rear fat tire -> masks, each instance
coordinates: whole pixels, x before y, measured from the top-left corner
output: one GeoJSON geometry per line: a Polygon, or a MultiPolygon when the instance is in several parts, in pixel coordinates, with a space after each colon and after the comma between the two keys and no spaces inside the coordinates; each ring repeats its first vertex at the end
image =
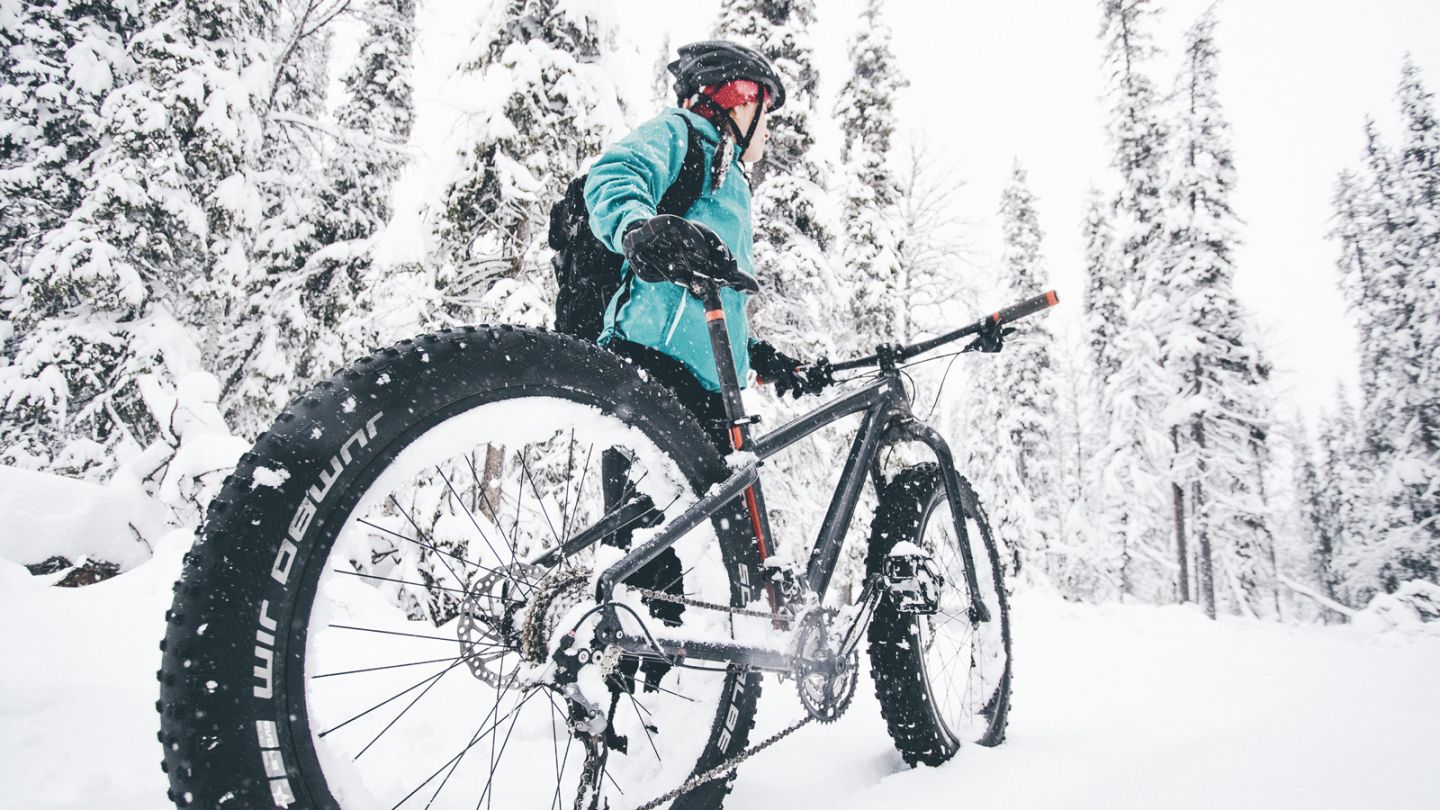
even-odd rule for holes
{"type": "MultiPolygon", "coordinates": [[[[1003,741],[1008,717],[1011,683],[1011,640],[1005,584],[994,539],[971,485],[961,477],[961,500],[971,526],[978,527],[981,538],[970,540],[983,592],[987,583],[993,587],[986,601],[994,620],[999,622],[1004,669],[993,689],[994,712],[987,725],[972,739],[957,739],[939,713],[934,696],[933,684],[919,642],[919,625],[925,618],[896,611],[887,599],[881,599],[868,630],[871,672],[883,716],[895,746],[909,765],[938,765],[952,758],[962,744],[997,745],[1003,741]]],[[[931,551],[925,540],[931,517],[947,502],[941,471],[934,463],[907,468],[883,489],[874,522],[867,559],[867,573],[879,573],[884,559],[898,542],[907,541],[931,551]]],[[[954,572],[947,572],[946,588],[966,590],[963,580],[957,583],[954,572]]],[[[973,671],[967,671],[961,678],[975,677],[973,671]]],[[[932,550],[938,562],[942,555],[932,550]]],[[[948,512],[939,516],[948,521],[948,512]]]]}
{"type": "MultiPolygon", "coordinates": [[[[441,421],[510,392],[564,398],[595,406],[642,432],[682,473],[695,494],[730,472],[694,419],[661,386],[644,381],[631,366],[590,343],[543,331],[508,327],[469,327],[405,341],[364,358],[292,402],[244,457],[211,506],[186,561],[169,611],[160,672],[160,734],[171,799],[180,807],[339,807],[326,782],[308,729],[304,674],[306,628],[320,572],[339,530],[363,493],[404,448],[441,421]],[[298,509],[310,497],[315,509],[296,542],[289,535],[298,509]],[[255,478],[260,468],[288,475],[276,486],[271,472],[255,478]]],[[[695,771],[707,770],[747,746],[759,692],[758,672],[723,675],[726,690],[695,771]]],[[[758,575],[753,563],[753,541],[736,527],[715,526],[735,606],[743,603],[758,575]]],[[[734,774],[703,785],[677,801],[676,806],[719,808],[734,774]]]]}

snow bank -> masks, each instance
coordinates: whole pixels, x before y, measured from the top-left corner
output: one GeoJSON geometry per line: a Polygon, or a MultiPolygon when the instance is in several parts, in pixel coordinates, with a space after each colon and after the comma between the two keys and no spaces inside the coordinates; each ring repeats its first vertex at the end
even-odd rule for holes
{"type": "Polygon", "coordinates": [[[38,563],[57,554],[77,563],[82,557],[117,563],[123,571],[149,559],[154,544],[169,530],[170,510],[142,493],[138,484],[121,476],[106,486],[45,473],[0,466],[0,514],[4,514],[4,524],[0,531],[0,558],[23,565],[38,563]]]}
{"type": "Polygon", "coordinates": [[[1368,606],[1351,618],[1352,626],[1366,631],[1375,632],[1390,630],[1431,634],[1440,637],[1440,586],[1426,581],[1414,580],[1405,583],[1392,594],[1380,594],[1373,598],[1368,606]]]}

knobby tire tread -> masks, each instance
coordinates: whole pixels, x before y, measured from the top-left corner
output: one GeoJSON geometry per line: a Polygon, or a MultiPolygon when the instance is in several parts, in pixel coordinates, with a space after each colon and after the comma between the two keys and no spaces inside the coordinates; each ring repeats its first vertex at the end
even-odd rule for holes
{"type": "MultiPolygon", "coordinates": [[[[959,748],[951,743],[934,716],[925,684],[923,666],[912,653],[917,639],[912,633],[914,618],[896,611],[882,601],[867,632],[872,681],[887,729],[903,760],[912,767],[921,764],[937,766],[952,758],[959,748]]],[[[936,491],[945,489],[939,466],[929,463],[906,468],[888,483],[880,495],[866,560],[867,574],[878,573],[886,556],[897,543],[905,541],[921,544],[920,529],[927,505],[936,491]]],[[[1003,742],[1009,707],[1009,678],[1007,674],[1006,701],[990,745],[1003,742]]],[[[962,500],[978,506],[978,500],[968,482],[961,478],[962,500]]],[[[1006,649],[1007,660],[1010,653],[1008,637],[1006,649]]],[[[979,575],[989,575],[991,571],[981,570],[979,575]]]]}
{"type": "MultiPolygon", "coordinates": [[[[250,698],[254,640],[251,597],[264,586],[276,548],[270,542],[246,545],[249,527],[293,508],[295,494],[313,481],[293,471],[322,465],[359,423],[347,398],[386,398],[389,409],[399,388],[422,392],[457,383],[471,363],[510,363],[516,358],[538,359],[547,352],[576,368],[593,369],[620,417],[648,425],[695,456],[689,463],[708,481],[722,480],[729,470],[690,413],[663,387],[642,377],[631,365],[592,343],[542,329],[480,324],[400,341],[361,358],[292,400],[240,461],[208,508],[174,589],[161,651],[158,739],[164,749],[161,768],[169,778],[168,796],[177,807],[263,808],[271,806],[267,776],[261,767],[250,698]],[[255,470],[268,465],[293,473],[278,488],[256,483],[255,470]],[[379,392],[387,377],[392,389],[379,392]]],[[[743,750],[754,727],[760,676],[745,673],[745,695],[729,751],[743,750]]],[[[719,808],[735,780],[734,772],[694,790],[683,803],[688,807],[719,808]]],[[[732,531],[721,536],[722,556],[733,570],[732,560],[749,559],[754,541],[732,531]]],[[[322,805],[306,801],[311,789],[291,756],[285,771],[297,788],[296,808],[322,805]]],[[[393,460],[394,452],[365,462],[366,469],[393,460]]],[[[406,435],[404,429],[385,438],[394,444],[406,435]]],[[[316,551],[307,549],[305,564],[316,564],[316,551]]],[[[698,771],[715,765],[702,757],[698,771]]],[[[338,506],[327,497],[328,511],[338,506]]]]}

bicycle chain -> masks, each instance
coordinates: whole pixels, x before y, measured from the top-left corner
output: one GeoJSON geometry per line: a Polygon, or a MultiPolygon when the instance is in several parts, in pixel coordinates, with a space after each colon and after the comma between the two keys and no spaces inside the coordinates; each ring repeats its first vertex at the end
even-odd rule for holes
{"type": "MultiPolygon", "coordinates": [[[[636,810],[652,810],[702,785],[736,770],[747,760],[812,722],[816,718],[808,716],[716,766],[694,776],[678,787],[634,809],[636,810]]],[[[790,617],[768,611],[752,610],[689,598],[655,590],[631,587],[631,591],[645,598],[732,614],[773,620],[779,618],[789,621],[790,617]]]]}
{"type": "Polygon", "coordinates": [[[677,604],[719,611],[735,615],[747,616],[774,620],[778,618],[788,622],[791,618],[784,614],[776,614],[769,611],[751,610],[698,600],[672,594],[666,592],[627,586],[633,592],[645,598],[677,604]]]}
{"type": "Polygon", "coordinates": [[[749,758],[757,754],[813,721],[814,717],[806,717],[715,767],[693,777],[678,787],[640,806],[634,810],[652,810],[704,784],[734,771],[749,758]]]}

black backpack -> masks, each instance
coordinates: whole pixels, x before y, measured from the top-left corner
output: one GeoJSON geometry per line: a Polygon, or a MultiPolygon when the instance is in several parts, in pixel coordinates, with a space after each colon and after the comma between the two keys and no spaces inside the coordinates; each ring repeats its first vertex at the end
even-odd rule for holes
{"type": "MultiPolygon", "coordinates": [[[[589,213],[583,195],[587,174],[573,179],[563,196],[551,209],[548,238],[548,245],[557,252],[552,261],[558,286],[555,326],[557,331],[594,341],[604,328],[604,313],[611,299],[623,284],[628,288],[628,278],[621,279],[622,256],[609,250],[596,237],[589,227],[589,213]]],[[[688,133],[686,155],[677,179],[664,194],[656,213],[683,216],[700,197],[704,186],[704,148],[699,135],[686,117],[681,115],[688,133]]]]}

